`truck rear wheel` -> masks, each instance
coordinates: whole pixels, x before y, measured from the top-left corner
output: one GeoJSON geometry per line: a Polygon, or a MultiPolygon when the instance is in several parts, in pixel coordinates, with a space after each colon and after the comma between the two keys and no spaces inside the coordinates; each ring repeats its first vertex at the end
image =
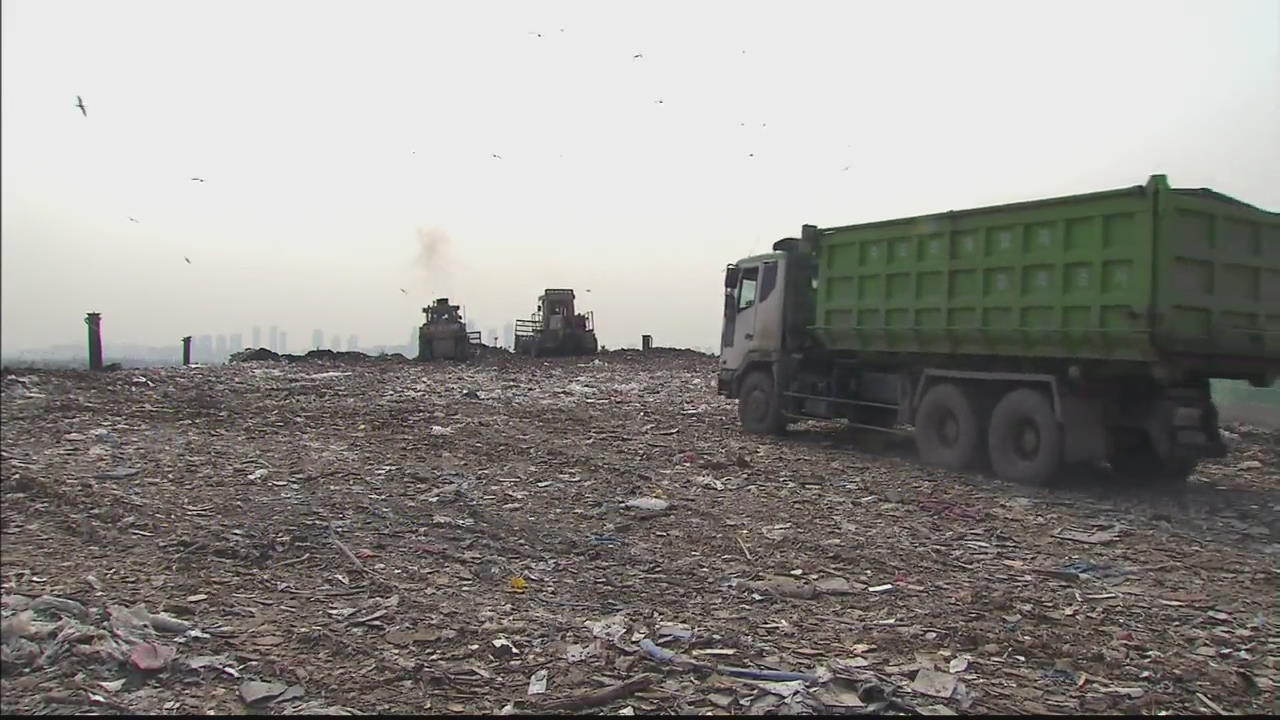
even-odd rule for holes
{"type": "Polygon", "coordinates": [[[954,470],[970,469],[980,460],[982,449],[982,425],[977,416],[972,399],[966,391],[954,384],[939,384],[930,389],[925,395],[917,412],[915,424],[915,438],[919,456],[923,462],[954,470]]]}
{"type": "Polygon", "coordinates": [[[779,434],[785,426],[785,420],[780,411],[774,389],[773,378],[766,371],[755,371],[745,378],[739,390],[738,407],[740,422],[748,432],[756,434],[779,434]]]}
{"type": "Polygon", "coordinates": [[[1112,432],[1108,461],[1114,473],[1123,478],[1137,481],[1141,483],[1174,486],[1185,484],[1192,474],[1197,464],[1195,460],[1172,458],[1167,459],[1161,458],[1144,430],[1125,429],[1112,432]]]}
{"type": "Polygon", "coordinates": [[[988,434],[988,449],[993,469],[999,477],[1021,483],[1037,485],[1048,485],[1058,474],[1062,466],[1063,433],[1049,399],[1044,393],[1028,388],[1020,388],[1007,393],[993,409],[988,434]]]}

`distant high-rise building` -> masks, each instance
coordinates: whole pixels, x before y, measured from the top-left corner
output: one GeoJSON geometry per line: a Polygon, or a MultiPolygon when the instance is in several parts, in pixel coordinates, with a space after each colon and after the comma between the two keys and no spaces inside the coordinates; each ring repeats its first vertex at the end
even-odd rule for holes
{"type": "Polygon", "coordinates": [[[279,353],[278,344],[278,328],[273,325],[269,327],[268,334],[268,349],[279,353]]]}
{"type": "Polygon", "coordinates": [[[503,327],[503,346],[508,349],[514,348],[515,334],[514,322],[506,322],[503,327]]]}
{"type": "Polygon", "coordinates": [[[324,344],[324,334],[322,330],[317,328],[318,329],[313,330],[312,341],[313,349],[321,349],[324,344]]]}
{"type": "Polygon", "coordinates": [[[254,349],[261,347],[261,328],[258,326],[253,326],[251,335],[252,339],[252,345],[254,349]]]}
{"type": "Polygon", "coordinates": [[[214,348],[212,335],[207,334],[199,337],[197,343],[197,353],[196,351],[197,362],[204,363],[208,363],[212,361],[214,356],[214,348]]]}
{"type": "Polygon", "coordinates": [[[214,359],[217,361],[221,361],[227,356],[227,337],[223,334],[218,334],[215,339],[214,354],[214,359]]]}
{"type": "Polygon", "coordinates": [[[340,352],[342,349],[341,342],[341,338],[338,334],[334,334],[331,339],[331,349],[336,352],[340,352]]]}
{"type": "Polygon", "coordinates": [[[353,352],[359,351],[358,337],[353,334],[348,337],[347,342],[347,350],[353,352]]]}
{"type": "Polygon", "coordinates": [[[497,328],[491,328],[486,331],[486,334],[483,340],[486,344],[490,344],[497,346],[500,341],[497,328]]]}
{"type": "Polygon", "coordinates": [[[228,348],[231,353],[239,352],[245,349],[242,343],[242,335],[239,333],[234,333],[229,336],[228,343],[228,348]]]}
{"type": "Polygon", "coordinates": [[[281,330],[278,335],[278,350],[275,351],[282,354],[288,353],[287,333],[281,330]]]}

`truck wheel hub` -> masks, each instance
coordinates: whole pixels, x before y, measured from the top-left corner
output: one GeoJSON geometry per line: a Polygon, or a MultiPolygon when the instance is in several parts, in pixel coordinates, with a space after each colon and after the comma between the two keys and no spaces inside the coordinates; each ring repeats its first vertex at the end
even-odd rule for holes
{"type": "Polygon", "coordinates": [[[953,412],[948,411],[938,420],[937,432],[938,438],[943,446],[950,448],[958,444],[960,432],[958,419],[953,412]]]}
{"type": "Polygon", "coordinates": [[[1035,424],[1028,421],[1019,424],[1015,437],[1015,450],[1022,460],[1033,460],[1038,454],[1041,439],[1039,431],[1035,424]]]}

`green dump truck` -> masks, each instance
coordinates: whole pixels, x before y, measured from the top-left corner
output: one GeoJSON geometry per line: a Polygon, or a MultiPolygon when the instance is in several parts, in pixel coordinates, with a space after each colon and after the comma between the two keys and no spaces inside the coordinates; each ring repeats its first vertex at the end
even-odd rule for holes
{"type": "Polygon", "coordinates": [[[1208,380],[1225,377],[1270,386],[1280,373],[1280,217],[1208,189],[1178,189],[1156,174],[1144,185],[1117,190],[833,228],[803,227],[799,238],[780,239],[771,253],[749,257],[727,267],[718,391],[738,401],[740,422],[749,433],[781,433],[790,421],[811,418],[844,420],[858,427],[913,433],[922,461],[957,470],[989,465],[1000,477],[1028,483],[1049,483],[1065,465],[1107,462],[1120,475],[1175,482],[1187,479],[1199,459],[1224,455],[1208,380]]]}

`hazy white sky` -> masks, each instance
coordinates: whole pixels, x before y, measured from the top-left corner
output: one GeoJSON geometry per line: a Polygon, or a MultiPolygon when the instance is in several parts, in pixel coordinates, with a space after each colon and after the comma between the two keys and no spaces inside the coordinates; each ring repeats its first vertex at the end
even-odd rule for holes
{"type": "Polygon", "coordinates": [[[247,332],[253,324],[279,324],[299,350],[316,327],[374,343],[404,343],[429,299],[446,294],[486,328],[529,313],[543,287],[576,287],[606,346],[637,343],[642,332],[664,345],[717,345],[723,265],[809,224],[832,225],[1137,184],[1162,171],[1178,186],[1209,186],[1268,209],[1280,209],[1280,3],[1275,0],[1075,2],[424,2],[91,2],[4,0],[0,49],[2,236],[0,270],[0,343],[6,349],[83,340],[83,312],[102,311],[107,341],[169,344],[190,333],[247,332]],[[429,272],[416,263],[418,228],[443,230],[451,239],[429,272]],[[87,119],[73,105],[83,96],[87,119]]]}

